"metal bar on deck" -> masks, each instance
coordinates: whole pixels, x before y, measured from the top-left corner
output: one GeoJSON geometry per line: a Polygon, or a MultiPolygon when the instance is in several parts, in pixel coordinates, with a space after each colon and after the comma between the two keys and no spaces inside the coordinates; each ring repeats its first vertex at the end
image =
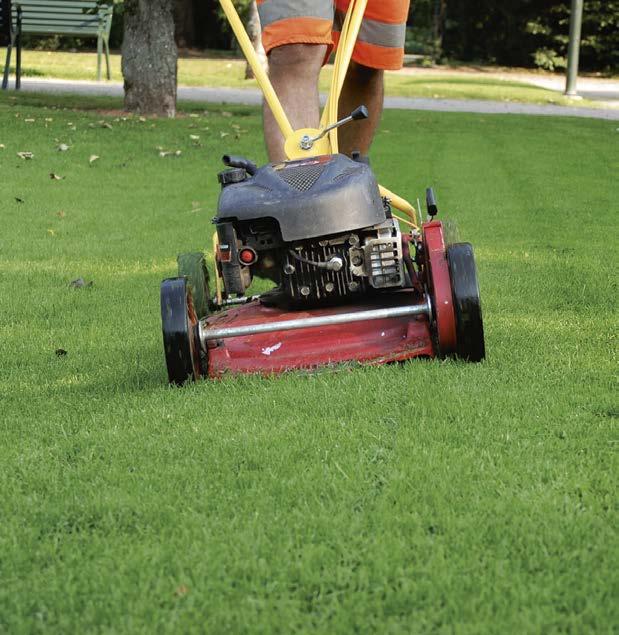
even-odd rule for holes
{"type": "Polygon", "coordinates": [[[203,345],[208,341],[233,337],[253,335],[278,331],[296,330],[300,329],[343,324],[357,322],[408,316],[424,315],[431,316],[431,303],[428,295],[426,302],[421,304],[379,309],[315,317],[286,320],[233,327],[215,328],[210,328],[206,325],[208,318],[201,320],[199,324],[200,340],[203,345]]]}

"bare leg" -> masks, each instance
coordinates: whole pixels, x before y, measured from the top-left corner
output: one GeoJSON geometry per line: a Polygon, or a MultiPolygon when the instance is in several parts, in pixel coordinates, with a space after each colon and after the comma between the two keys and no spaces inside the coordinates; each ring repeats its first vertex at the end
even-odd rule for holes
{"type": "Polygon", "coordinates": [[[370,115],[368,119],[349,123],[339,129],[339,149],[341,153],[349,155],[354,151],[359,151],[364,155],[368,154],[375,132],[380,122],[383,107],[384,89],[384,71],[366,67],[351,61],[339,101],[339,117],[341,118],[349,114],[357,107],[363,104],[368,108],[370,115]]]}
{"type": "MultiPolygon", "coordinates": [[[[318,81],[320,71],[326,52],[326,45],[291,44],[275,48],[269,53],[269,76],[293,129],[306,128],[318,128],[320,116],[318,81]]],[[[281,162],[286,158],[283,147],[283,137],[269,107],[264,104],[264,133],[270,162],[281,162]]]]}

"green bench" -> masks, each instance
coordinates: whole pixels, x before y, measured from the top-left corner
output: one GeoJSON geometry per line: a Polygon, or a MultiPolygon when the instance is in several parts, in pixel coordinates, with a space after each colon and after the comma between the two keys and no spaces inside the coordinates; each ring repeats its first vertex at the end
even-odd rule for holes
{"type": "Polygon", "coordinates": [[[19,90],[21,83],[21,44],[22,34],[45,35],[66,35],[78,37],[97,37],[97,79],[101,80],[101,60],[104,48],[108,80],[110,77],[109,48],[109,38],[112,20],[113,6],[101,4],[93,0],[13,0],[11,5],[11,0],[0,0],[0,40],[4,39],[7,43],[7,53],[2,86],[5,90],[8,86],[8,76],[12,49],[16,48],[16,79],[15,88],[19,90]]]}

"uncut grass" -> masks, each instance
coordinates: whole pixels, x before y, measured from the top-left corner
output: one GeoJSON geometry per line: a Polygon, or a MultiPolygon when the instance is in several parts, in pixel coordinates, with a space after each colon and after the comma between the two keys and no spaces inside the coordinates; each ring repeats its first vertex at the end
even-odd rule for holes
{"type": "MultiPolygon", "coordinates": [[[[51,108],[49,98],[27,97],[24,103],[1,96],[0,107],[0,215],[1,464],[0,477],[0,627],[7,632],[409,632],[611,632],[618,616],[612,599],[617,586],[616,513],[616,290],[617,132],[610,122],[387,111],[373,151],[373,167],[386,186],[414,199],[428,183],[436,186],[442,215],[457,220],[461,236],[475,244],[486,316],[488,360],[480,365],[434,361],[263,378],[231,378],[174,389],[167,387],[160,331],[158,287],[162,278],[174,274],[176,253],[209,245],[221,154],[230,151],[264,161],[258,110],[209,105],[175,121],[126,118],[51,108]],[[91,288],[72,290],[67,283],[80,276],[95,282],[91,288]],[[158,148],[183,151],[179,157],[159,158],[158,148]],[[17,151],[33,151],[31,162],[17,158],[17,151]]],[[[119,104],[100,100],[106,111],[119,104]]]]}
{"type": "MultiPolygon", "coordinates": [[[[470,75],[445,74],[440,76],[420,70],[412,74],[398,72],[386,74],[386,95],[391,96],[450,99],[475,99],[595,107],[600,105],[590,101],[570,99],[553,91],[523,82],[470,75]]],[[[178,62],[178,80],[180,85],[238,88],[258,88],[255,80],[245,80],[245,61],[229,57],[217,58],[180,58],[178,62]]],[[[23,77],[42,78],[59,78],[73,80],[94,80],[96,76],[96,53],[78,53],[25,50],[23,54],[23,77]]],[[[111,80],[122,81],[121,56],[115,53],[111,57],[111,80]]],[[[328,92],[332,73],[332,66],[326,66],[322,72],[320,86],[322,91],[328,92]]],[[[4,49],[0,49],[0,59],[4,59],[4,49]]]]}

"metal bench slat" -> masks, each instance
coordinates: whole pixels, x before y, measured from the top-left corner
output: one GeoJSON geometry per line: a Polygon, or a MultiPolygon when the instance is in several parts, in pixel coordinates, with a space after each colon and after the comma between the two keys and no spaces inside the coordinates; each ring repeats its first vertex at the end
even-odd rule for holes
{"type": "Polygon", "coordinates": [[[73,19],[67,19],[63,16],[50,17],[37,15],[30,15],[22,17],[22,26],[33,23],[40,22],[44,22],[64,24],[93,24],[101,22],[99,16],[77,16],[73,19]]]}
{"type": "MultiPolygon", "coordinates": [[[[51,10],[58,8],[92,9],[96,9],[98,6],[96,2],[64,0],[52,1],[54,0],[14,0],[13,7],[17,5],[21,6],[22,10],[27,9],[30,7],[41,8],[45,8],[51,10]]],[[[100,5],[103,7],[108,5],[100,5]]]]}

